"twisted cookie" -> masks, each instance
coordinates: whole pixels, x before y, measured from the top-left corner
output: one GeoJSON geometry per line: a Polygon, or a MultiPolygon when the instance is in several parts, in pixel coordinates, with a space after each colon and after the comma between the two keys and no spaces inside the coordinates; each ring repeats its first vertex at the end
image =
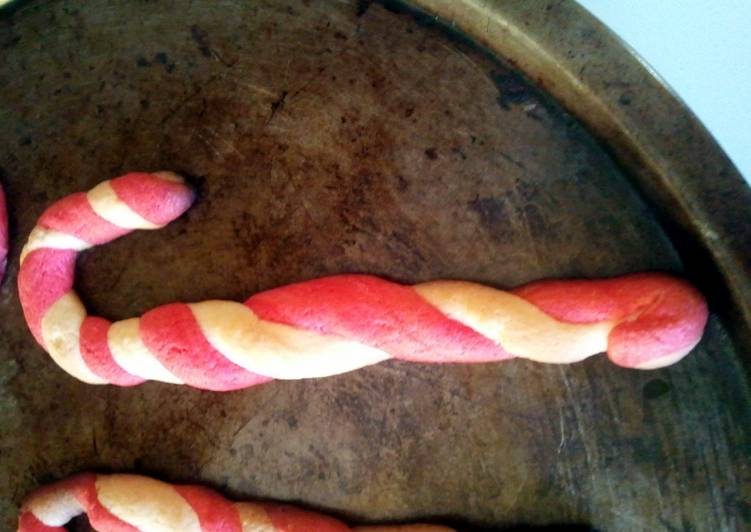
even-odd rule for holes
{"type": "Polygon", "coordinates": [[[118,238],[135,229],[158,229],[181,215],[192,203],[193,191],[174,173],[133,173],[102,183],[87,193],[74,194],[56,202],[43,213],[23,250],[18,284],[21,303],[30,330],[59,366],[78,379],[95,384],[134,385],[150,379],[214,390],[234,390],[274,379],[321,377],[350,371],[391,358],[425,363],[484,362],[520,357],[547,363],[572,363],[604,351],[615,364],[647,370],[675,363],[699,342],[708,315],[704,299],[690,284],[667,275],[654,273],[637,274],[606,280],[540,281],[507,292],[467,282],[438,280],[409,287],[367,275],[339,275],[285,286],[254,295],[243,304],[230,301],[167,304],[136,318],[111,323],[103,318],[89,316],[72,287],[77,252],[118,238]]]}
{"type": "Polygon", "coordinates": [[[21,507],[18,532],[65,532],[63,526],[71,519],[83,513],[87,514],[90,524],[95,530],[121,532],[345,532],[353,530],[359,532],[453,532],[450,528],[428,525],[361,527],[352,529],[337,519],[289,506],[269,503],[232,503],[214,491],[199,486],[172,485],[146,477],[133,475],[97,475],[86,473],[40,488],[29,496],[21,507]]]}
{"type": "Polygon", "coordinates": [[[8,242],[8,220],[5,195],[2,186],[0,186],[0,283],[2,282],[7,264],[8,242]]]}

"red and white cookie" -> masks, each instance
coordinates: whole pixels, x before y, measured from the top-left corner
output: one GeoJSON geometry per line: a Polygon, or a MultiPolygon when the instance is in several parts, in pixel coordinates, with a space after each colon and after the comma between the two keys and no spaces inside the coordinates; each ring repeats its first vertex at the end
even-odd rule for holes
{"type": "Polygon", "coordinates": [[[63,370],[88,383],[130,386],[149,379],[213,390],[234,390],[270,380],[321,377],[347,372],[392,358],[425,363],[467,363],[497,361],[518,357],[548,363],[573,363],[606,350],[611,361],[621,366],[651,370],[679,361],[700,341],[707,318],[707,306],[701,294],[687,282],[661,273],[641,273],[603,280],[539,281],[508,292],[462,281],[438,281],[406,286],[368,275],[338,275],[276,288],[252,296],[244,303],[214,300],[188,304],[176,303],[161,306],[139,317],[112,323],[102,318],[89,316],[73,288],[75,259],[78,251],[119,238],[135,229],[154,229],[164,226],[187,210],[194,197],[190,188],[174,173],[132,173],[100,184],[87,193],[74,194],[56,202],[41,217],[22,252],[18,284],[24,314],[33,335],[63,370]]]}
{"type": "Polygon", "coordinates": [[[8,243],[8,218],[5,195],[1,184],[0,187],[0,283],[2,283],[6,268],[7,263],[8,243]]]}
{"type": "Polygon", "coordinates": [[[65,532],[64,525],[78,515],[86,514],[94,530],[113,532],[346,532],[354,530],[360,532],[453,532],[450,528],[428,525],[361,527],[352,529],[337,519],[286,505],[267,503],[231,502],[216,492],[199,486],[169,484],[148,477],[133,475],[99,475],[85,473],[41,488],[31,494],[22,505],[19,520],[18,532],[65,532]]]}

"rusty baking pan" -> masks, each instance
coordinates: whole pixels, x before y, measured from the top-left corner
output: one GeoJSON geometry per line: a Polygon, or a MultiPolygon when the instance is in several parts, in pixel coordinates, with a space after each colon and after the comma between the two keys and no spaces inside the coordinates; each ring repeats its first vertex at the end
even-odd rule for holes
{"type": "Polygon", "coordinates": [[[751,428],[747,359],[751,311],[749,269],[751,193],[727,158],[684,105],[611,33],[572,1],[417,0],[414,4],[314,0],[91,2],[31,1],[9,5],[0,16],[0,115],[2,180],[10,200],[12,240],[9,274],[0,291],[0,529],[12,530],[22,496],[42,483],[84,470],[141,472],[170,481],[209,484],[231,497],[295,501],[360,523],[430,519],[467,528],[568,523],[610,530],[729,530],[750,527],[748,462],[751,428]],[[171,169],[198,176],[200,199],[185,216],[161,231],[135,234],[81,256],[77,287],[92,311],[112,319],[134,316],[161,303],[219,298],[243,300],[256,291],[324,275],[357,270],[411,283],[438,278],[462,278],[505,288],[545,277],[596,277],[659,269],[685,275],[707,295],[712,313],[704,339],[692,355],[672,368],[648,372],[620,369],[599,356],[571,366],[546,366],[524,361],[468,366],[426,366],[391,361],[333,378],[272,383],[224,395],[153,382],[130,389],[88,386],[64,374],[34,342],[22,319],[15,288],[19,249],[40,214],[51,201],[132,169],[171,169]]]}

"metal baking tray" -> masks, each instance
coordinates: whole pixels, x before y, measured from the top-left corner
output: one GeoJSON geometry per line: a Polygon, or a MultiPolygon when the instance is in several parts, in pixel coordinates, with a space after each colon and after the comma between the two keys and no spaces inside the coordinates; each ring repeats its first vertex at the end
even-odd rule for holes
{"type": "Polygon", "coordinates": [[[79,2],[16,2],[0,13],[0,166],[10,205],[12,246],[9,273],[0,293],[0,529],[12,529],[22,496],[42,483],[84,470],[141,472],[166,480],[211,485],[229,496],[294,501],[361,523],[431,519],[470,528],[569,523],[609,530],[734,530],[751,526],[749,503],[750,400],[747,367],[751,317],[749,188],[692,113],[623,43],[573,1],[416,0],[413,4],[318,0],[79,2]],[[133,169],[181,171],[197,177],[200,198],[187,215],[159,232],[139,233],[82,255],[77,287],[92,312],[114,319],[136,316],[161,303],[219,298],[243,300],[256,291],[328,274],[363,271],[410,283],[439,278],[462,278],[505,288],[546,277],[602,277],[649,269],[684,274],[708,296],[712,313],[704,339],[693,354],[673,368],[647,372],[620,369],[599,356],[571,366],[547,366],[523,361],[467,366],[436,366],[389,362],[333,378],[272,383],[224,395],[153,382],[130,389],[88,386],[64,374],[34,342],[23,321],[15,289],[19,250],[38,216],[53,200],[133,169]]]}

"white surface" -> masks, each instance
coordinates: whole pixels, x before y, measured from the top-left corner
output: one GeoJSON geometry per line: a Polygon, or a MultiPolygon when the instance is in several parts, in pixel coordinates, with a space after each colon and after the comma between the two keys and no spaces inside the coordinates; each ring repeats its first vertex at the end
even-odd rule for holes
{"type": "Polygon", "coordinates": [[[751,183],[751,0],[578,0],[581,4],[613,30],[639,53],[673,88],[687,103],[712,133],[733,161],[747,181],[751,183]]]}

